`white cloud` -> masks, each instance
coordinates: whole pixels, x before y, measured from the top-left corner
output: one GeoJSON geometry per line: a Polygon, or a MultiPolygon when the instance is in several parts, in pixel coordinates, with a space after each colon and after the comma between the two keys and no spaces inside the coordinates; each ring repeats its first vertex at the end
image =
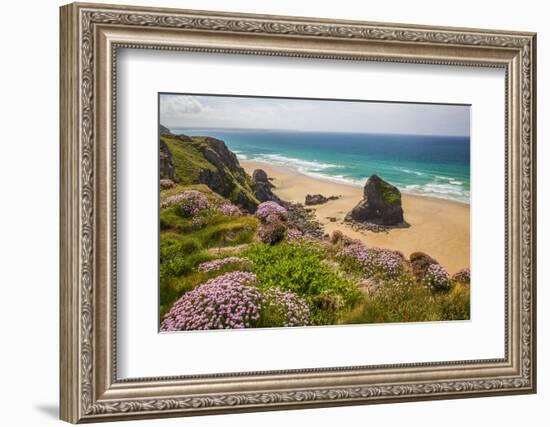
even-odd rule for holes
{"type": "Polygon", "coordinates": [[[187,118],[192,119],[193,116],[199,116],[202,114],[208,113],[209,108],[204,106],[198,97],[192,96],[187,96],[161,95],[160,100],[160,112],[161,122],[167,126],[178,126],[183,120],[184,124],[187,118]]]}
{"type": "Polygon", "coordinates": [[[281,129],[309,131],[357,132],[450,135],[469,135],[470,123],[470,106],[455,105],[336,101],[226,96],[160,95],[160,119],[162,124],[169,127],[192,128],[232,128],[281,129]]]}

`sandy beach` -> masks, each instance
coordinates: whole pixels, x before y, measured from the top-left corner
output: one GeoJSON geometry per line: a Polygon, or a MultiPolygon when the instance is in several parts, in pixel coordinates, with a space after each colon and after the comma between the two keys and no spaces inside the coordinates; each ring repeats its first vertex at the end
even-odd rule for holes
{"type": "Polygon", "coordinates": [[[411,227],[391,229],[387,232],[356,231],[343,221],[345,216],[363,197],[363,188],[308,176],[292,168],[272,165],[263,162],[240,160],[241,165],[249,173],[258,168],[265,170],[275,186],[274,192],[284,200],[304,203],[306,194],[321,194],[325,196],[340,196],[340,199],[330,201],[325,204],[311,207],[315,210],[318,219],[328,233],[338,229],[348,236],[360,239],[367,245],[384,247],[401,251],[408,257],[412,252],[419,251],[425,252],[437,260],[448,269],[451,274],[462,268],[470,266],[470,208],[468,204],[429,197],[406,194],[401,195],[405,220],[411,227]]]}

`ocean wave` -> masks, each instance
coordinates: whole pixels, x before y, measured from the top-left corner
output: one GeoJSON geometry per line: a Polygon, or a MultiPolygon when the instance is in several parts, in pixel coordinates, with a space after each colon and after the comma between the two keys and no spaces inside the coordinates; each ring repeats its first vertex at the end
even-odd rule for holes
{"type": "MultiPolygon", "coordinates": [[[[273,154],[245,155],[239,152],[235,152],[239,159],[255,161],[291,168],[309,177],[326,181],[358,187],[363,187],[368,177],[366,176],[360,179],[347,176],[343,174],[336,174],[328,173],[329,169],[341,169],[345,166],[312,160],[305,160],[277,154],[273,154]]],[[[463,187],[463,182],[455,178],[433,175],[407,168],[395,167],[395,169],[406,174],[412,174],[416,176],[422,176],[422,181],[427,179],[431,182],[414,184],[407,183],[407,179],[401,182],[396,181],[392,183],[405,193],[432,197],[468,203],[470,199],[470,192],[463,187]]]]}
{"type": "Polygon", "coordinates": [[[397,167],[394,169],[400,170],[398,171],[404,172],[410,174],[414,174],[418,176],[421,176],[426,175],[422,172],[405,168],[401,168],[397,167]]]}
{"type": "Polygon", "coordinates": [[[265,161],[267,161],[284,166],[292,166],[296,168],[301,171],[317,171],[324,170],[332,168],[340,168],[341,166],[336,164],[326,163],[320,161],[314,160],[307,160],[290,157],[278,154],[265,154],[260,156],[257,160],[261,158],[265,161]]]}
{"type": "Polygon", "coordinates": [[[305,175],[322,180],[323,180],[340,184],[351,185],[357,187],[363,187],[367,179],[365,178],[361,180],[355,179],[341,175],[330,175],[321,173],[311,172],[301,172],[305,175]]]}
{"type": "Polygon", "coordinates": [[[403,192],[408,193],[452,200],[467,203],[469,203],[470,197],[470,191],[465,189],[461,185],[433,182],[425,184],[408,184],[403,187],[403,192]]]}

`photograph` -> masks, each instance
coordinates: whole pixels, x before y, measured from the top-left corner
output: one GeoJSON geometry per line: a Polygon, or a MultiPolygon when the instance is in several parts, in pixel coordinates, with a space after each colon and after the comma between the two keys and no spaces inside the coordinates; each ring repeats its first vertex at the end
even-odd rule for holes
{"type": "Polygon", "coordinates": [[[159,323],[161,332],[203,330],[469,320],[470,311],[470,105],[363,100],[317,99],[201,94],[159,93],[159,323]]]}

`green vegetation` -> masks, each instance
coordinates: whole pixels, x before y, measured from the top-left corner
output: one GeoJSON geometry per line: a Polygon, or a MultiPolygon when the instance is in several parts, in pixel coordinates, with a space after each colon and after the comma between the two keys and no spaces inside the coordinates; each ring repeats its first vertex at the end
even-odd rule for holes
{"type": "Polygon", "coordinates": [[[411,276],[402,276],[399,281],[385,283],[381,288],[371,295],[366,295],[361,303],[341,317],[341,324],[385,323],[398,322],[413,322],[469,319],[469,304],[470,294],[468,285],[455,284],[450,292],[434,294],[427,288],[414,282],[411,276]]]}
{"type": "Polygon", "coordinates": [[[307,244],[298,244],[282,243],[278,245],[256,244],[247,249],[243,254],[253,263],[252,271],[257,275],[259,286],[265,288],[276,287],[293,292],[302,297],[309,304],[314,324],[330,324],[335,323],[343,308],[352,306],[359,300],[361,295],[357,286],[333,270],[325,263],[322,250],[313,243],[307,244]]]}
{"type": "Polygon", "coordinates": [[[167,135],[164,134],[159,137],[168,147],[171,153],[176,177],[181,184],[190,184],[197,183],[202,170],[208,170],[215,171],[215,166],[210,163],[199,150],[199,145],[191,140],[177,136],[167,135]]]}
{"type": "MultiPolygon", "coordinates": [[[[200,216],[193,218],[181,215],[175,207],[171,207],[161,210],[160,217],[161,226],[160,245],[160,313],[162,317],[176,299],[180,297],[183,293],[193,289],[198,285],[221,273],[239,269],[239,265],[228,265],[215,272],[204,273],[196,271],[196,266],[203,262],[215,259],[215,255],[206,251],[210,248],[217,247],[229,247],[249,243],[253,240],[259,222],[254,216],[225,216],[212,210],[204,210],[200,216]]],[[[225,200],[214,193],[205,186],[188,186],[180,185],[175,188],[161,191],[161,201],[167,197],[189,189],[202,191],[211,202],[225,200]]]]}
{"type": "Polygon", "coordinates": [[[400,196],[398,193],[391,191],[384,191],[383,196],[384,201],[389,204],[393,204],[399,201],[400,200],[400,196]]]}
{"type": "Polygon", "coordinates": [[[399,191],[394,187],[384,181],[380,180],[377,183],[377,191],[381,191],[383,200],[388,204],[393,204],[399,201],[401,198],[399,191]]]}
{"type": "MultiPolygon", "coordinates": [[[[189,321],[187,329],[246,326],[260,327],[432,321],[468,319],[470,314],[469,269],[450,278],[446,270],[438,264],[432,264],[424,273],[432,275],[430,280],[445,283],[444,287],[428,287],[426,277],[413,276],[411,264],[402,254],[385,249],[367,247],[342,235],[330,240],[303,236],[289,216],[286,208],[274,202],[266,202],[259,207],[255,217],[234,205],[249,208],[258,205],[252,191],[253,184],[232,155],[219,141],[201,137],[188,138],[162,134],[161,138],[169,148],[178,183],[160,192],[160,318],[168,319],[165,330],[181,330],[180,320],[185,314],[189,321]],[[211,298],[218,305],[210,310],[211,303],[200,298],[211,298]],[[284,232],[277,234],[268,227],[279,226],[284,232]],[[173,304],[188,297],[189,305],[173,304]],[[173,318],[168,314],[173,306],[178,310],[173,318]],[[208,183],[200,181],[205,176],[215,177],[208,183]],[[214,277],[219,281],[213,284],[203,285],[214,277]],[[232,256],[238,259],[209,262],[232,256]],[[246,316],[242,315],[246,303],[250,311],[246,316]],[[205,320],[204,311],[211,317],[205,320]]],[[[382,196],[387,203],[396,203],[401,197],[390,185],[382,187],[382,196]]]]}

